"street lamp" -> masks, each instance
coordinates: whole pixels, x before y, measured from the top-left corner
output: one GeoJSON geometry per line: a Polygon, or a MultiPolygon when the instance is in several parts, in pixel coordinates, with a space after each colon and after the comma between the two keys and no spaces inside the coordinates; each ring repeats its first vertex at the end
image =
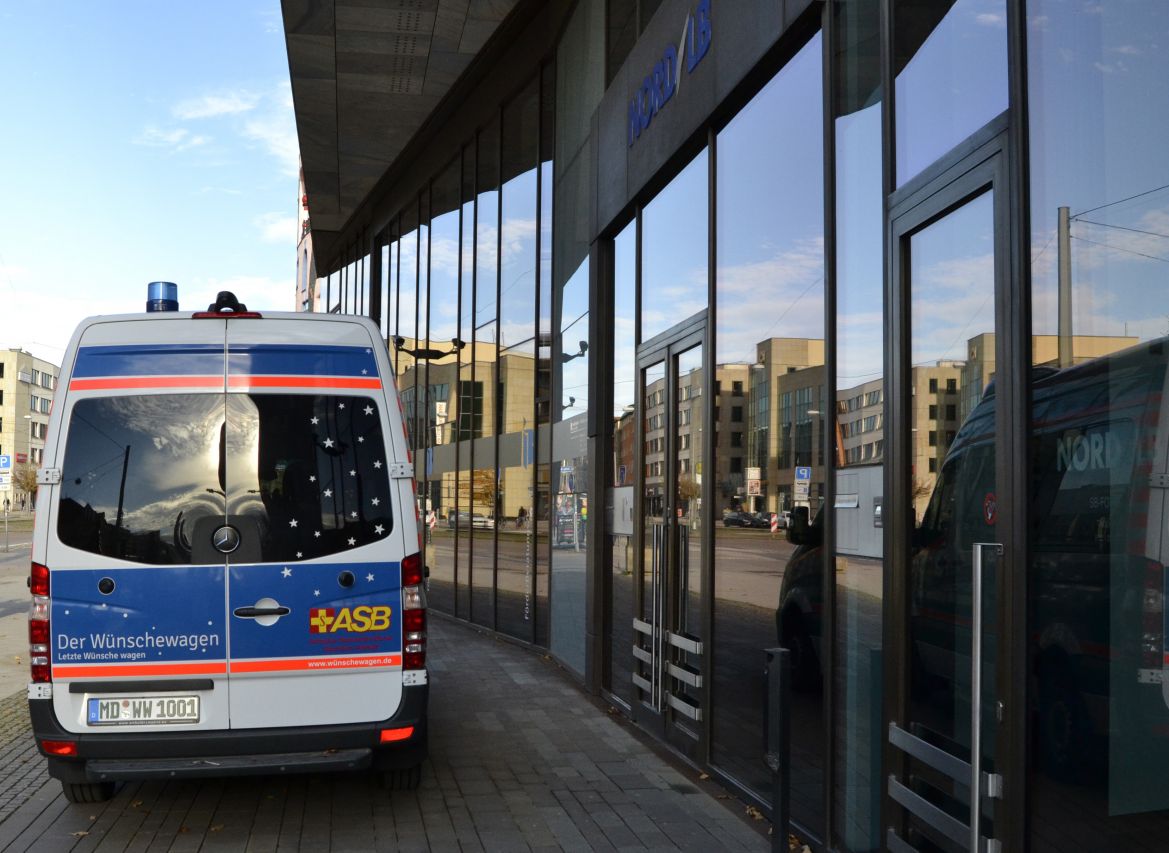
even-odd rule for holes
{"type": "Polygon", "coordinates": [[[397,351],[408,354],[419,360],[438,360],[457,353],[466,346],[466,342],[456,337],[451,339],[451,350],[442,350],[430,348],[409,348],[405,346],[405,338],[401,336],[395,336],[392,341],[397,351]]]}
{"type": "Polygon", "coordinates": [[[561,353],[560,359],[562,363],[566,363],[577,358],[585,356],[588,350],[588,345],[587,341],[581,340],[579,343],[580,348],[578,352],[574,353],[561,353]]]}

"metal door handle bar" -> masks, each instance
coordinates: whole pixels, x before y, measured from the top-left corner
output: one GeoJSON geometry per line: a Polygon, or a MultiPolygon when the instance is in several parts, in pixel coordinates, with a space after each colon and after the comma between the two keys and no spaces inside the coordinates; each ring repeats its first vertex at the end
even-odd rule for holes
{"type": "Polygon", "coordinates": [[[291,610],[287,607],[282,606],[276,607],[260,607],[248,606],[238,608],[233,611],[235,616],[243,618],[255,618],[263,616],[282,616],[287,615],[291,610]]]}
{"type": "Polygon", "coordinates": [[[998,543],[973,543],[972,548],[972,624],[971,685],[971,749],[970,788],[970,850],[980,851],[980,836],[982,777],[981,767],[982,649],[982,554],[984,548],[993,548],[1000,557],[1004,547],[998,543]]]}
{"type": "MultiPolygon", "coordinates": [[[[1003,797],[1003,781],[1001,775],[983,772],[981,768],[982,668],[982,599],[983,549],[992,548],[998,556],[1005,550],[1000,543],[974,543],[972,547],[972,624],[971,645],[971,761],[967,762],[903,729],[895,723],[890,723],[888,733],[889,742],[918,761],[930,767],[969,789],[970,797],[970,820],[968,826],[937,807],[890,775],[888,780],[889,796],[930,828],[975,853],[996,853],[1002,848],[999,840],[981,836],[982,802],[984,796],[993,799],[1003,797]]],[[[892,828],[888,828],[886,842],[889,849],[901,853],[909,853],[915,849],[898,836],[892,828]]]]}
{"type": "MultiPolygon", "coordinates": [[[[904,730],[894,723],[889,724],[889,741],[912,757],[943,774],[961,785],[969,786],[972,771],[971,764],[936,746],[904,730]]],[[[981,775],[983,795],[993,798],[1001,797],[1001,777],[997,774],[984,773],[981,775]]]]}

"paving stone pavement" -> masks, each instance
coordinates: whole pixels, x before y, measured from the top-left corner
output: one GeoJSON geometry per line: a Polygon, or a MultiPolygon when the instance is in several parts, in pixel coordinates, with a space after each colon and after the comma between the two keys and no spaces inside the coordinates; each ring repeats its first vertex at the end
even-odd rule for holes
{"type": "Polygon", "coordinates": [[[430,755],[418,791],[389,793],[365,773],[127,783],[108,804],[69,805],[48,775],[32,743],[23,693],[0,700],[0,850],[236,851],[336,851],[769,850],[765,822],[751,822],[743,804],[668,758],[644,736],[597,704],[541,654],[438,616],[430,623],[430,755]]]}

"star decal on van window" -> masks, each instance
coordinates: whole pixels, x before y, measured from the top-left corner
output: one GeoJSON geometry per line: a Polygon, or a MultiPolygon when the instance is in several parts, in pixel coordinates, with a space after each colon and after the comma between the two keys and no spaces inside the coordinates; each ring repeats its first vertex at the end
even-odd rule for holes
{"type": "Polygon", "coordinates": [[[283,578],[289,578],[292,573],[291,569],[285,566],[281,573],[283,578]]]}
{"type": "MultiPolygon", "coordinates": [[[[254,418],[257,441],[240,450],[248,464],[231,470],[251,471],[248,483],[233,484],[229,493],[261,502],[266,524],[277,532],[261,538],[260,546],[263,562],[314,560],[387,538],[393,527],[394,502],[390,498],[393,485],[386,474],[390,461],[376,398],[325,393],[317,395],[258,395],[251,397],[249,417],[254,418]]],[[[369,365],[370,376],[379,373],[373,365],[369,365]]]]}

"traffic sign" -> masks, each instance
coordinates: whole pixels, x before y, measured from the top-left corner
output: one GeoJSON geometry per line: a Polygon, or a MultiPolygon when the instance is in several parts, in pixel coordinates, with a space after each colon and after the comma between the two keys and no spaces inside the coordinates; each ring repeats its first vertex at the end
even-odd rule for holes
{"type": "Polygon", "coordinates": [[[0,472],[6,472],[11,471],[12,465],[12,460],[11,456],[7,454],[0,455],[0,472]]]}
{"type": "Polygon", "coordinates": [[[805,501],[809,500],[810,492],[811,470],[811,466],[797,466],[795,470],[793,500],[798,501],[805,501]]]}

